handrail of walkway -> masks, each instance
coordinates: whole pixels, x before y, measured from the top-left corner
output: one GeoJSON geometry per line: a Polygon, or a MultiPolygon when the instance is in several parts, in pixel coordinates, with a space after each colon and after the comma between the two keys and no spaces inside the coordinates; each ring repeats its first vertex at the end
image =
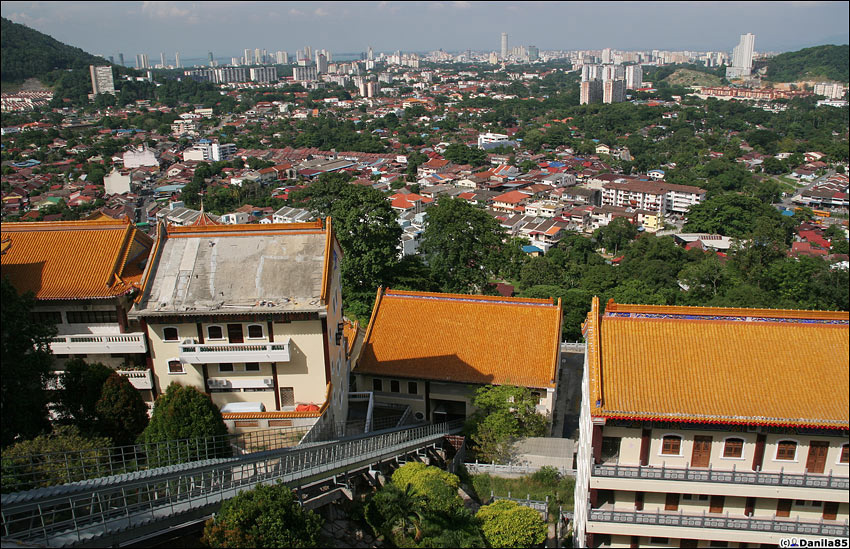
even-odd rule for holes
{"type": "Polygon", "coordinates": [[[236,456],[259,451],[296,446],[301,438],[310,430],[312,426],[278,428],[234,434],[164,441],[160,442],[87,449],[78,451],[55,452],[39,454],[11,455],[6,452],[2,459],[2,493],[8,493],[136,471],[157,467],[189,462],[236,456]]]}
{"type": "Polygon", "coordinates": [[[463,422],[450,422],[403,429],[394,429],[289,451],[268,451],[241,457],[195,462],[3,495],[1,508],[3,537],[51,546],[82,544],[107,536],[111,539],[154,523],[197,514],[206,514],[240,491],[257,485],[281,482],[293,486],[329,478],[432,444],[447,434],[460,431],[463,422]]]}

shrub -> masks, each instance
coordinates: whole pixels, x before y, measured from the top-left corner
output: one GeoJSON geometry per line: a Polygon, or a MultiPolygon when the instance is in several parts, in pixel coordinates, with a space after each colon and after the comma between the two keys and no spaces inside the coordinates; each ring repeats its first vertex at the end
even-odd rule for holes
{"type": "Polygon", "coordinates": [[[543,543],[547,535],[547,527],[540,514],[532,509],[521,506],[516,502],[507,500],[498,500],[492,504],[482,507],[475,516],[480,520],[485,540],[490,547],[503,547],[510,548],[531,547],[543,543]]]}
{"type": "Polygon", "coordinates": [[[205,524],[202,541],[211,547],[218,548],[245,547],[267,548],[276,547],[320,547],[319,537],[323,521],[321,517],[311,511],[306,511],[297,503],[291,489],[281,484],[271,486],[260,485],[251,490],[241,492],[235,497],[223,503],[220,512],[205,524]]]}

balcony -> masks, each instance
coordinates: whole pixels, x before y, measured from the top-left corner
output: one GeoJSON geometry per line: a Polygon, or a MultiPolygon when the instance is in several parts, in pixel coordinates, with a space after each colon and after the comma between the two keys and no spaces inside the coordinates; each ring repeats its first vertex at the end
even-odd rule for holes
{"type": "Polygon", "coordinates": [[[116,370],[116,373],[128,379],[136,390],[151,390],[153,387],[153,381],[152,372],[149,370],[116,370]]]}
{"type": "Polygon", "coordinates": [[[697,529],[720,529],[755,532],[806,535],[816,535],[834,537],[849,537],[850,529],[846,523],[820,521],[816,522],[777,519],[773,518],[733,517],[726,515],[694,515],[690,514],[604,509],[589,509],[588,522],[616,523],[631,525],[692,528],[697,529]]]}
{"type": "Polygon", "coordinates": [[[196,364],[226,363],[263,362],[289,362],[290,358],[289,347],[290,341],[288,338],[285,342],[246,344],[242,343],[236,344],[204,344],[185,342],[179,345],[179,358],[181,362],[196,364]]]}
{"type": "Polygon", "coordinates": [[[83,334],[59,336],[52,338],[50,346],[54,355],[102,354],[144,353],[147,351],[145,335],[142,331],[137,333],[109,334],[98,335],[94,334],[83,334]]]}
{"type": "Polygon", "coordinates": [[[804,474],[772,473],[746,471],[706,469],[628,466],[612,464],[593,465],[592,476],[599,477],[625,479],[641,479],[672,481],[759,485],[765,486],[833,489],[847,491],[850,487],[850,477],[833,477],[831,472],[827,474],[804,474]]]}

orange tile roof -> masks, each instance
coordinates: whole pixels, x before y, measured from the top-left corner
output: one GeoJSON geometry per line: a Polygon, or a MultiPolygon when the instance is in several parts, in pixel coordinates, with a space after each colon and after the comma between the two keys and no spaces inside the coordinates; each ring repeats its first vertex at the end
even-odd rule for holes
{"type": "Polygon", "coordinates": [[[143,266],[152,246],[152,240],[127,221],[104,218],[82,221],[7,223],[2,224],[2,237],[10,239],[9,249],[2,255],[2,272],[20,292],[32,291],[38,299],[71,299],[108,298],[128,293],[138,286],[142,276],[143,266]]]}
{"type": "Polygon", "coordinates": [[[550,299],[514,298],[400,291],[379,291],[355,373],[480,384],[507,384],[543,388],[554,388],[561,329],[561,304],[554,305],[550,299]]]}
{"type": "Polygon", "coordinates": [[[599,316],[599,301],[595,298],[584,329],[587,342],[591,414],[599,417],[707,423],[791,426],[848,429],[848,375],[850,314],[846,312],[626,305],[609,302],[604,315],[599,316]]]}

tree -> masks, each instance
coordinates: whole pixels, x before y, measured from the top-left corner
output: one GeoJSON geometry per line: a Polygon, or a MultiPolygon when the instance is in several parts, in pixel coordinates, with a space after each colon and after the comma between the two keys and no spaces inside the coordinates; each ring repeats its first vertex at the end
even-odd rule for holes
{"type": "Polygon", "coordinates": [[[536,412],[537,399],[532,396],[530,388],[509,385],[491,386],[477,388],[473,402],[476,412],[468,421],[466,429],[475,445],[474,449],[479,456],[486,461],[501,462],[509,457],[511,444],[519,437],[543,436],[546,429],[546,418],[536,412]]]}
{"type": "Polygon", "coordinates": [[[392,482],[401,489],[405,489],[409,486],[415,496],[423,498],[428,509],[434,511],[449,513],[462,507],[463,503],[457,492],[460,482],[457,476],[442,470],[436,467],[417,462],[411,462],[402,466],[393,473],[392,482]]]}
{"type": "Polygon", "coordinates": [[[215,548],[235,548],[248,547],[265,548],[288,547],[301,548],[322,546],[320,542],[320,536],[323,520],[319,515],[301,507],[288,487],[280,484],[272,486],[260,485],[253,489],[242,492],[223,503],[220,511],[204,525],[203,543],[215,548]]]}
{"type": "Polygon", "coordinates": [[[754,197],[745,196],[734,193],[723,193],[711,197],[699,204],[692,206],[689,211],[687,221],[684,230],[688,232],[700,232],[735,237],[744,237],[753,230],[756,218],[765,217],[778,219],[780,215],[776,209],[754,197]]]}
{"type": "Polygon", "coordinates": [[[346,301],[359,294],[369,296],[366,300],[371,300],[377,287],[391,279],[393,269],[397,262],[399,244],[402,230],[397,221],[397,215],[381,192],[375,189],[348,183],[350,177],[345,174],[323,174],[319,181],[302,190],[293,193],[292,199],[318,215],[331,217],[335,233],[344,252],[341,270],[346,301]]]}
{"type": "Polygon", "coordinates": [[[31,438],[49,429],[46,394],[44,389],[52,362],[52,356],[49,346],[50,338],[56,334],[56,326],[36,321],[30,313],[36,301],[32,294],[20,295],[5,276],[2,280],[2,306],[0,310],[0,329],[2,333],[2,355],[0,383],[0,420],[2,427],[0,438],[4,447],[16,440],[31,438]]]}
{"type": "Polygon", "coordinates": [[[476,207],[461,199],[442,197],[428,209],[427,225],[422,237],[420,251],[431,269],[433,277],[446,292],[472,292],[481,290],[497,268],[493,260],[502,246],[502,230],[495,219],[482,209],[476,207]]]}
{"type": "Polygon", "coordinates": [[[153,445],[167,441],[188,440],[187,453],[177,457],[171,455],[166,447],[159,454],[154,450],[149,451],[149,461],[155,461],[160,465],[194,460],[210,457],[220,457],[226,454],[227,449],[222,449],[222,445],[215,445],[211,448],[201,439],[227,435],[227,429],[220,412],[209,396],[192,387],[171,383],[165,393],[157,398],[150,421],[138,439],[139,443],[153,445]]]}
{"type": "Polygon", "coordinates": [[[547,534],[547,526],[538,512],[530,508],[521,506],[516,502],[508,500],[498,500],[492,504],[482,507],[476,515],[480,522],[485,539],[489,547],[519,548],[537,546],[545,541],[547,534]]]}
{"type": "Polygon", "coordinates": [[[106,438],[91,438],[82,436],[77,426],[57,426],[53,433],[40,435],[33,439],[19,442],[2,451],[2,482],[3,492],[23,490],[85,480],[84,471],[97,471],[101,465],[103,471],[109,471],[108,454],[99,455],[92,450],[110,447],[111,442],[106,438]],[[61,461],[51,458],[49,454],[66,453],[66,459],[61,461]]]}
{"type": "Polygon", "coordinates": [[[444,158],[456,164],[469,164],[473,166],[480,166],[487,163],[487,153],[483,150],[476,148],[469,147],[463,144],[458,143],[454,143],[447,146],[443,154],[444,158]]]}
{"type": "Polygon", "coordinates": [[[101,392],[105,382],[115,371],[100,363],[87,364],[83,358],[75,358],[66,362],[65,370],[61,377],[62,388],[59,392],[58,403],[58,412],[65,422],[74,424],[85,434],[92,434],[98,432],[98,422],[96,406],[101,397],[101,392]]]}
{"type": "Polygon", "coordinates": [[[421,539],[422,533],[421,525],[424,517],[424,508],[422,499],[414,495],[412,487],[408,485],[404,488],[399,487],[395,482],[384,486],[374,495],[366,506],[365,519],[376,535],[392,541],[398,546],[404,546],[404,542],[409,539],[416,543],[421,539]]]}
{"type": "Polygon", "coordinates": [[[99,431],[112,440],[114,445],[132,445],[148,424],[147,407],[139,391],[135,389],[127,378],[113,372],[107,379],[103,385],[100,398],[95,405],[99,431]]]}
{"type": "Polygon", "coordinates": [[[619,217],[614,219],[607,225],[598,229],[594,234],[594,239],[610,253],[613,247],[613,254],[616,256],[620,248],[626,245],[637,236],[637,228],[627,219],[623,217],[619,217]]]}

